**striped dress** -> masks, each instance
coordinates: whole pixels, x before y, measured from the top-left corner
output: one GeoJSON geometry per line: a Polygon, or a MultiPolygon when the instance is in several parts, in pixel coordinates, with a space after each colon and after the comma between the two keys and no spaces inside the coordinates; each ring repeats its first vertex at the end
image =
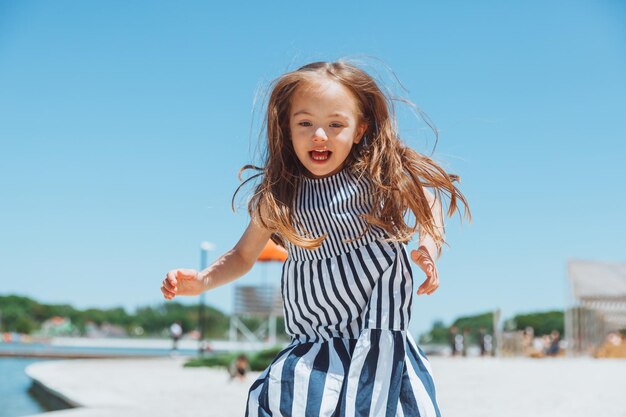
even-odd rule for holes
{"type": "Polygon", "coordinates": [[[295,228],[301,233],[308,231],[314,236],[328,234],[321,247],[311,251],[288,243],[288,258],[284,265],[281,282],[286,329],[292,340],[262,373],[249,389],[245,417],[281,416],[286,417],[351,417],[440,416],[430,363],[407,330],[410,321],[413,286],[411,267],[403,243],[382,241],[387,235],[383,229],[373,227],[362,235],[367,225],[359,215],[369,212],[372,205],[371,183],[364,177],[358,178],[346,168],[334,175],[318,179],[303,178],[299,185],[294,206],[295,228]]]}

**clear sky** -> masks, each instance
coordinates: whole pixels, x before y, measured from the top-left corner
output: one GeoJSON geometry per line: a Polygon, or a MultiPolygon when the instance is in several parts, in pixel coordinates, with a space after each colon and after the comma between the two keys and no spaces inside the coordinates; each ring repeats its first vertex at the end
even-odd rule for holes
{"type": "MultiPolygon", "coordinates": [[[[415,297],[412,330],[421,333],[439,318],[448,325],[454,318],[501,308],[504,318],[520,313],[564,308],[567,302],[566,262],[573,258],[626,262],[626,169],[626,5],[620,1],[560,1],[330,2],[70,1],[1,1],[0,11],[0,294],[23,294],[47,303],[70,303],[78,307],[134,307],[161,303],[160,283],[168,269],[199,266],[201,241],[214,242],[213,259],[236,244],[249,219],[243,206],[235,215],[229,208],[240,166],[257,161],[259,107],[253,99],[275,76],[309,62],[365,55],[381,60],[393,70],[407,91],[403,93],[427,114],[440,131],[433,157],[462,179],[460,186],[469,201],[474,222],[447,218],[447,246],[439,262],[440,287],[433,295],[415,297]]],[[[435,140],[423,123],[400,112],[400,129],[410,146],[429,155],[435,140]]],[[[280,265],[257,266],[237,283],[279,282],[280,265]]],[[[232,284],[205,294],[207,302],[229,312],[232,302],[232,284]]],[[[424,280],[423,274],[415,268],[416,286],[424,280]]]]}

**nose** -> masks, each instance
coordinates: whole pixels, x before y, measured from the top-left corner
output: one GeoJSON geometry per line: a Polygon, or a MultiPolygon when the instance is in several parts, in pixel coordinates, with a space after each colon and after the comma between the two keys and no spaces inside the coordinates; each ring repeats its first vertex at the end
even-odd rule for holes
{"type": "Polygon", "coordinates": [[[315,132],[313,137],[313,141],[316,142],[324,142],[329,139],[328,138],[323,128],[321,127],[319,127],[315,132]]]}

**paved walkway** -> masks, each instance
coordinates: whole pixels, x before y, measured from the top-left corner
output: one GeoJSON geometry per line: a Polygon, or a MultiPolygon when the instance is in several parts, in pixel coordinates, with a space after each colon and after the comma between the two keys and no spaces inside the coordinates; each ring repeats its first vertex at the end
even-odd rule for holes
{"type": "MultiPolygon", "coordinates": [[[[559,358],[538,360],[534,359],[448,358],[432,357],[431,361],[443,417],[586,417],[591,416],[614,417],[626,417],[626,360],[608,359],[604,360],[559,358]]],[[[243,417],[248,387],[259,373],[251,374],[248,382],[229,381],[225,371],[206,368],[182,368],[183,358],[161,358],[157,359],[78,360],[36,363],[27,369],[28,373],[52,390],[83,407],[43,414],[38,416],[57,417],[243,417]]]]}

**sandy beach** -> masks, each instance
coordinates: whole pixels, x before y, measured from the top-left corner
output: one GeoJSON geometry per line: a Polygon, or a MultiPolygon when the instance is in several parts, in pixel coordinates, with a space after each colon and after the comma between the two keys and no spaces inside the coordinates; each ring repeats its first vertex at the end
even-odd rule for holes
{"type": "MultiPolygon", "coordinates": [[[[432,357],[431,362],[437,386],[439,401],[443,417],[586,417],[590,416],[615,417],[626,417],[626,397],[623,392],[626,381],[626,360],[598,360],[590,358],[527,359],[481,358],[452,358],[432,357]]],[[[240,417],[244,414],[247,389],[258,373],[252,373],[246,382],[229,381],[225,370],[205,368],[183,368],[184,359],[175,357],[154,359],[114,359],[43,362],[31,366],[26,370],[31,377],[79,408],[53,412],[39,415],[53,417],[106,417],[121,416],[240,417]]]]}

